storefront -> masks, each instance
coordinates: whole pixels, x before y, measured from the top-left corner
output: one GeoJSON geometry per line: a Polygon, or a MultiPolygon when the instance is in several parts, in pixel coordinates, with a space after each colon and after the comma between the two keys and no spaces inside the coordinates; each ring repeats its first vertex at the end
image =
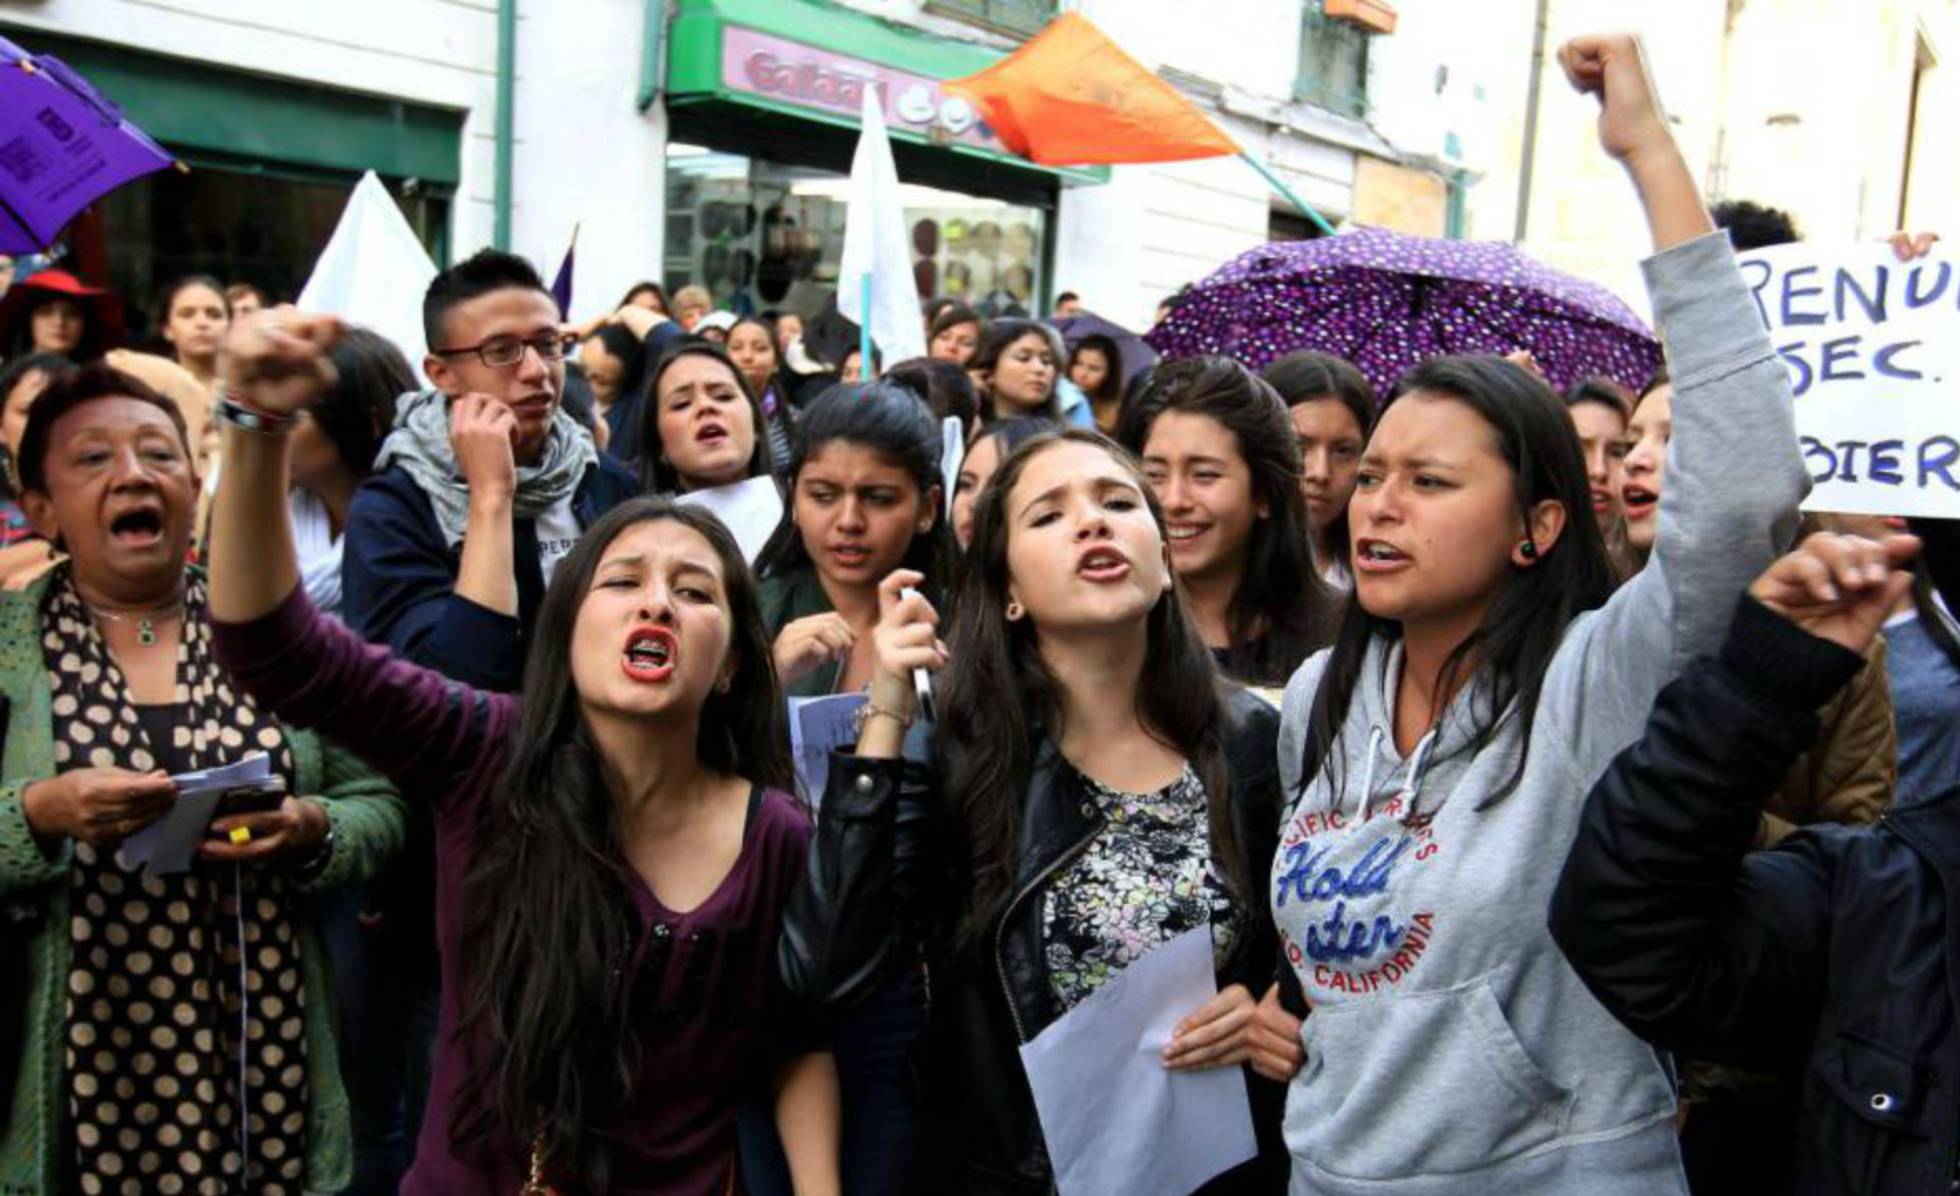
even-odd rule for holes
{"type": "Polygon", "coordinates": [[[152,175],[116,190],[68,230],[67,257],[87,278],[103,279],[126,300],[133,334],[149,328],[158,293],[171,279],[194,272],[255,284],[276,301],[295,297],[338,219],[350,189],[363,170],[376,170],[438,263],[447,260],[450,205],[458,183],[461,115],[443,109],[146,52],[138,48],[13,27],[0,20],[0,33],[39,53],[57,55],[120,105],[127,116],[178,157],[187,169],[152,175]]]}
{"type": "Polygon", "coordinates": [[[739,312],[780,309],[813,316],[834,293],[844,234],[848,177],[865,89],[881,95],[904,193],[916,278],[921,296],[946,295],[999,314],[1046,311],[1050,296],[1054,227],[1059,187],[1104,182],[1107,171],[1041,168],[1008,152],[965,100],[945,94],[939,83],[982,69],[997,59],[996,52],[806,0],[679,0],[667,32],[667,203],[662,281],[671,289],[691,282],[707,286],[718,304],[739,312]]]}

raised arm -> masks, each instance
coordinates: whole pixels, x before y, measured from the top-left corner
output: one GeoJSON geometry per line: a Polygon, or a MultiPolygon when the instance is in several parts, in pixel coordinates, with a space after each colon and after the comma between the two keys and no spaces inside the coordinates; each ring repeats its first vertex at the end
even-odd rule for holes
{"type": "Polygon", "coordinates": [[[1613,597],[1588,632],[1584,651],[1562,662],[1563,675],[1547,681],[1573,698],[1557,705],[1570,716],[1568,729],[1588,779],[1640,731],[1655,695],[1691,658],[1718,650],[1735,597],[1792,541],[1799,502],[1810,486],[1798,448],[1787,376],[1761,323],[1725,236],[1714,232],[1649,80],[1638,39],[1620,35],[1577,39],[1560,50],[1560,60],[1576,89],[1599,95],[1601,147],[1625,165],[1647,213],[1657,252],[1643,266],[1674,379],[1673,432],[1661,501],[1658,541],[1647,568],[1613,597]]]}
{"type": "Polygon", "coordinates": [[[936,616],[923,596],[900,597],[900,587],[919,584],[921,575],[899,570],[880,586],[881,619],[874,633],[878,662],[856,753],[834,755],[804,878],[790,901],[779,948],[779,972],[788,991],[799,1000],[824,1005],[850,1004],[877,992],[916,951],[938,870],[930,864],[931,779],[927,768],[903,758],[906,736],[916,712],[911,677],[913,666],[936,668],[946,659],[935,634],[936,616]]]}
{"type": "Polygon", "coordinates": [[[325,352],[339,333],[338,322],[280,307],[235,327],[227,340],[227,403],[234,404],[223,428],[221,485],[212,512],[210,602],[218,658],[237,682],[294,725],[318,728],[389,775],[412,800],[441,800],[458,779],[483,765],[483,744],[494,742],[513,717],[514,702],[470,690],[376,648],[310,606],[301,588],[287,506],[287,433],[298,412],[316,399],[333,377],[325,352]]]}
{"type": "Polygon", "coordinates": [[[1878,547],[1821,536],[1771,569],[1738,608],[1720,658],[1702,658],[1663,691],[1641,740],[1615,760],[1593,791],[1550,907],[1550,931],[1581,978],[1614,1015],[1649,1042],[1709,1059],[1777,1069],[1802,1056],[1828,984],[1832,892],[1844,831],[1803,834],[1778,850],[1752,852],[1762,800],[1816,733],[1815,709],[1863,665],[1856,647],[1869,641],[1905,578],[1887,575],[1879,554],[1909,549],[1909,543],[1878,547]]]}

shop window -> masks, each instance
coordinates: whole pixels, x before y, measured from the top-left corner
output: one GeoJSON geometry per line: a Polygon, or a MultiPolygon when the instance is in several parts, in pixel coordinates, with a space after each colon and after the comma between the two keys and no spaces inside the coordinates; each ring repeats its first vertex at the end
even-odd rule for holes
{"type": "MultiPolygon", "coordinates": [[[[197,164],[188,172],[165,171],[142,178],[111,193],[97,207],[97,215],[74,226],[68,235],[78,260],[102,262],[110,285],[125,299],[130,332],[139,341],[154,328],[161,288],[182,275],[203,272],[226,282],[250,282],[274,303],[295,300],[338,221],[356,180],[323,173],[273,172],[244,165],[197,164]]],[[[386,178],[384,182],[437,264],[445,262],[449,200],[437,188],[386,178]]]]}
{"type": "MultiPolygon", "coordinates": [[[[662,282],[670,291],[691,283],[706,286],[718,306],[744,314],[773,309],[793,311],[809,319],[823,309],[837,290],[850,184],[845,174],[672,142],[667,151],[667,215],[662,282]]],[[[914,184],[901,185],[917,288],[922,299],[941,295],[978,306],[990,315],[1027,314],[1038,309],[1044,278],[1047,213],[1040,208],[914,184]]]]}
{"type": "Polygon", "coordinates": [[[1360,25],[1328,15],[1323,0],[1304,0],[1299,68],[1295,89],[1295,98],[1344,116],[1360,119],[1367,109],[1366,87],[1368,35],[1360,25]]]}
{"type": "Polygon", "coordinates": [[[1305,216],[1292,211],[1284,211],[1276,208],[1269,211],[1268,230],[1268,242],[1304,241],[1321,238],[1325,235],[1318,226],[1305,216]]]}
{"type": "Polygon", "coordinates": [[[925,10],[950,16],[999,31],[1026,36],[1034,34],[1055,17],[1057,8],[1056,0],[927,0],[925,10]]]}

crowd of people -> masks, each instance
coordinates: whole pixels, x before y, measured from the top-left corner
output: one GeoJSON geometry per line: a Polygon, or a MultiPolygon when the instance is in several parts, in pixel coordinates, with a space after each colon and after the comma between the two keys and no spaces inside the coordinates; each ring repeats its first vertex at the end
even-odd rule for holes
{"type": "Polygon", "coordinates": [[[1221,355],[1129,368],[1117,341],[936,300],[921,315],[927,357],[886,363],[787,311],[736,317],[699,287],[634,286],[612,311],[573,327],[529,262],[487,249],[441,272],[426,291],[421,374],[388,339],[199,275],[162,294],[152,352],[123,348],[113,298],[54,267],[19,278],[5,296],[0,557],[0,1085],[0,1193],[639,1192],[765,1196],[1048,1193],[1056,1174],[1020,1048],[1154,948],[1208,930],[1218,995],[1182,1012],[1161,1065],[1241,1074],[1258,1150],[1201,1188],[1211,1194],[1924,1192],[1960,1181],[1959,965],[1947,958],[1960,853],[1960,539],[1946,522],[1798,512],[1808,488],[1786,376],[1733,255],[1793,232],[1752,206],[1710,216],[1631,38],[1580,37],[1558,54],[1573,87],[1598,99],[1601,150],[1624,164],[1653,234],[1644,269],[1668,365],[1635,391],[1602,376],[1557,394],[1527,354],[1430,358],[1383,395],[1338,355],[1302,350],[1255,370],[1221,355]],[[131,839],[172,820],[185,776],[264,755],[264,800],[220,805],[176,872],[130,860],[131,839]],[[855,741],[811,793],[790,758],[790,701],[861,694],[855,741]],[[783,517],[757,552],[694,499],[755,484],[774,488],[783,517]]]}

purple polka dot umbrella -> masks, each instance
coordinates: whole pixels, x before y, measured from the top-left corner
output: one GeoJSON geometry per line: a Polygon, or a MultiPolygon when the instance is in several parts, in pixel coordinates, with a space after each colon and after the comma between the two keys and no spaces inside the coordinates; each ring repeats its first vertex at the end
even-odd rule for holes
{"type": "Polygon", "coordinates": [[[1314,349],[1341,357],[1356,365],[1382,395],[1411,367],[1434,355],[1530,351],[1553,385],[1562,390],[1585,378],[1604,374],[1637,392],[1662,363],[1659,343],[1639,317],[1609,289],[1551,270],[1507,243],[1440,240],[1367,229],[1316,240],[1274,243],[1246,252],[1189,289],[1177,308],[1144,338],[1168,359],[1223,353],[1256,370],[1292,351],[1314,349]]]}

